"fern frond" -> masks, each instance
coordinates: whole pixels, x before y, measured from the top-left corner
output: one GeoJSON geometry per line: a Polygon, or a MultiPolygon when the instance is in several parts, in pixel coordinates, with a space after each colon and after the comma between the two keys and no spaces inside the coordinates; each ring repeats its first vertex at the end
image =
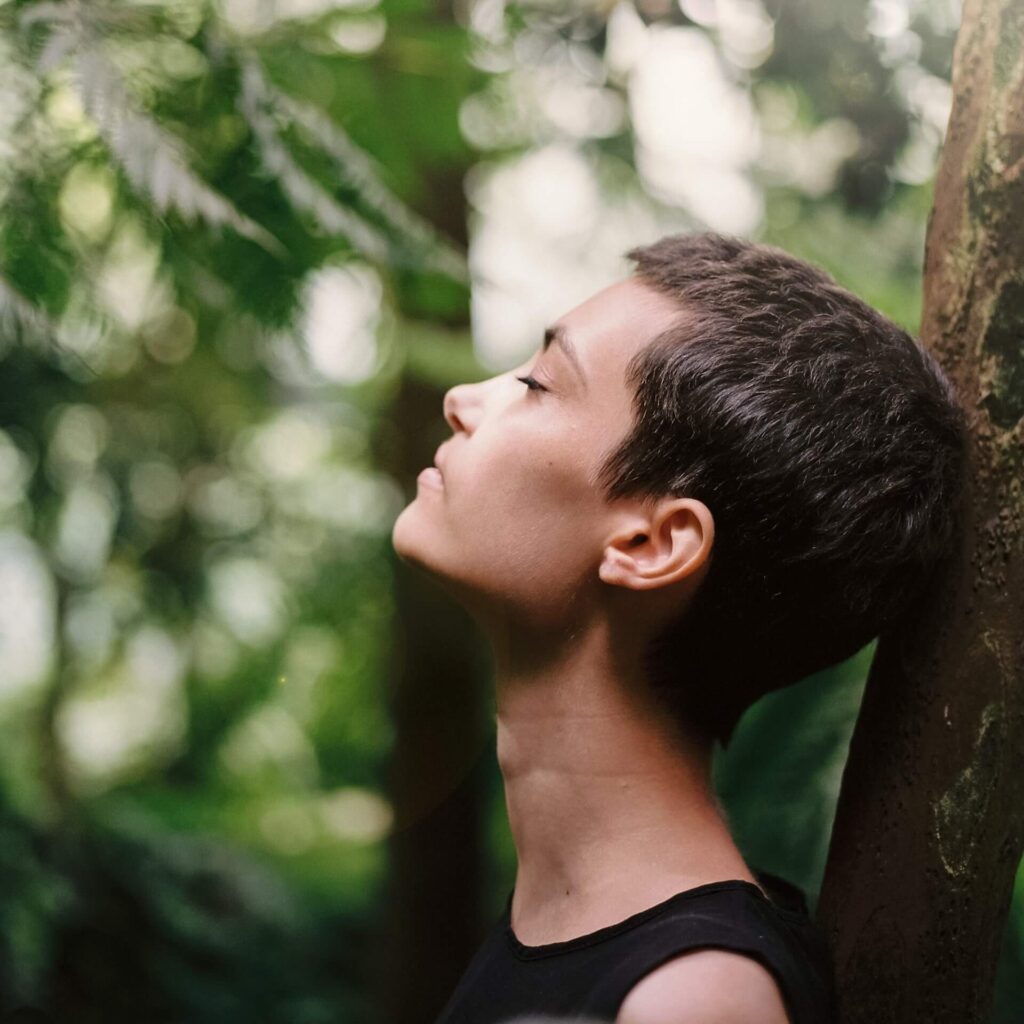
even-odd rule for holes
{"type": "Polygon", "coordinates": [[[296,208],[310,215],[322,230],[345,237],[370,260],[385,262],[388,256],[388,243],[385,237],[356,214],[339,203],[297,163],[281,140],[272,115],[266,109],[267,96],[262,87],[262,77],[251,61],[243,68],[239,107],[254,133],[263,165],[278,181],[283,191],[296,208]]]}
{"type": "Polygon", "coordinates": [[[248,60],[243,71],[243,93],[244,111],[262,145],[268,145],[277,164],[288,167],[289,174],[297,171],[318,194],[318,199],[339,206],[322,187],[311,181],[290,155],[281,140],[275,122],[275,115],[300,129],[306,140],[327,155],[345,183],[356,189],[363,201],[380,215],[394,232],[421,252],[424,264],[459,281],[469,281],[465,256],[427,221],[412,210],[387,188],[372,158],[351,140],[343,128],[317,108],[296,100],[270,84],[255,61],[248,60]]]}
{"type": "Polygon", "coordinates": [[[0,273],[0,358],[20,340],[24,344],[47,352],[68,371],[81,380],[97,378],[100,374],[84,357],[78,349],[84,347],[76,336],[84,329],[104,330],[110,327],[106,318],[93,311],[89,322],[83,325],[81,317],[76,325],[69,323],[66,317],[58,321],[27,298],[0,273]]]}
{"type": "Polygon", "coordinates": [[[40,22],[44,22],[52,24],[57,23],[67,25],[73,25],[78,23],[80,19],[80,12],[76,5],[50,2],[38,2],[26,7],[17,17],[19,27],[24,30],[40,22]]]}
{"type": "Polygon", "coordinates": [[[387,188],[371,157],[351,140],[343,128],[317,108],[298,101],[278,90],[271,88],[271,96],[280,111],[289,117],[302,131],[310,143],[319,145],[332,159],[333,164],[346,183],[357,189],[362,199],[382,216],[394,230],[424,251],[426,262],[439,271],[460,280],[469,280],[465,255],[426,220],[415,212],[387,188]]]}
{"type": "Polygon", "coordinates": [[[149,197],[160,212],[174,209],[188,221],[198,218],[214,227],[227,225],[241,235],[280,255],[283,249],[270,233],[236,208],[229,199],[212,188],[193,171],[185,157],[183,144],[135,107],[116,70],[95,46],[81,45],[77,51],[75,63],[75,78],[84,109],[94,121],[104,141],[134,187],[149,197]]]}
{"type": "Polygon", "coordinates": [[[63,62],[74,49],[76,42],[76,32],[71,28],[61,26],[52,30],[45,43],[39,57],[36,61],[35,70],[40,79],[63,62]]]}
{"type": "Polygon", "coordinates": [[[17,334],[24,333],[34,337],[49,335],[54,336],[57,332],[57,325],[47,314],[24,296],[0,274],[0,353],[6,351],[17,334]]]}
{"type": "Polygon", "coordinates": [[[187,221],[199,220],[216,228],[227,226],[279,256],[285,252],[278,241],[261,226],[237,209],[228,198],[211,187],[191,168],[183,142],[160,126],[137,106],[115,65],[103,54],[101,41],[86,20],[84,7],[41,3],[27,10],[19,23],[48,22],[52,27],[36,63],[37,73],[42,77],[69,58],[72,62],[72,83],[87,115],[91,118],[114,159],[138,194],[148,197],[158,212],[176,211],[187,221]]]}

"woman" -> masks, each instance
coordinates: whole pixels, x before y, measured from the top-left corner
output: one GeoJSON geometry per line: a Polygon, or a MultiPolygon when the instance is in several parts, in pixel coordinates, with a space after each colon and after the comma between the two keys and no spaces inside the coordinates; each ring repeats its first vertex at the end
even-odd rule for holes
{"type": "Polygon", "coordinates": [[[832,1016],[828,954],[794,886],[748,867],[734,842],[709,780],[713,743],[727,743],[740,714],[759,696],[854,654],[911,605],[950,542],[962,476],[963,418],[952,389],[935,362],[908,334],[819,271],[777,249],[712,234],[672,236],[629,252],[637,271],[563,315],[546,333],[540,352],[514,371],[448,391],[443,412],[453,431],[393,527],[394,549],[462,602],[486,634],[495,658],[498,753],[518,870],[505,912],[464,974],[438,1024],[503,1022],[522,1014],[578,1014],[630,1024],[818,1023],[832,1016]]]}

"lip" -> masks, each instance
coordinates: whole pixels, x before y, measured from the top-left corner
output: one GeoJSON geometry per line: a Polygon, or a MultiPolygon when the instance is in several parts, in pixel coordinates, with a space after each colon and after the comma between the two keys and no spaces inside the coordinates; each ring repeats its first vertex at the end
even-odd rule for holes
{"type": "Polygon", "coordinates": [[[417,482],[426,487],[439,490],[443,488],[443,479],[440,470],[435,466],[431,466],[423,469],[419,474],[417,478],[417,482]]]}

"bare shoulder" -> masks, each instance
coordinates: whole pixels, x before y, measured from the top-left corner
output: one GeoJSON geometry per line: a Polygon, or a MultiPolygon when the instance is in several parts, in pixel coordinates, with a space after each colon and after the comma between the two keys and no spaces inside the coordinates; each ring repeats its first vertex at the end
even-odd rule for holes
{"type": "Polygon", "coordinates": [[[761,1024],[791,1024],[781,994],[771,972],[751,957],[719,949],[700,949],[675,957],[642,978],[627,995],[616,1019],[616,1024],[747,1024],[753,1020],[761,1024]]]}

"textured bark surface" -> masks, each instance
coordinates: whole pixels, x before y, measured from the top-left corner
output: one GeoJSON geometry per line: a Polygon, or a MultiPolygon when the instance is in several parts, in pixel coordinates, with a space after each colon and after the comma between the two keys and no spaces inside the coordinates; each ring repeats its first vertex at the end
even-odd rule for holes
{"type": "Polygon", "coordinates": [[[846,767],[818,914],[833,943],[843,1024],[984,1023],[990,1014],[996,965],[1021,849],[1024,811],[1024,380],[1024,5],[1018,0],[966,0],[954,58],[954,103],[937,179],[926,245],[922,341],[938,358],[959,389],[971,424],[970,490],[965,496],[964,548],[952,558],[945,580],[902,633],[880,638],[846,767]]]}

